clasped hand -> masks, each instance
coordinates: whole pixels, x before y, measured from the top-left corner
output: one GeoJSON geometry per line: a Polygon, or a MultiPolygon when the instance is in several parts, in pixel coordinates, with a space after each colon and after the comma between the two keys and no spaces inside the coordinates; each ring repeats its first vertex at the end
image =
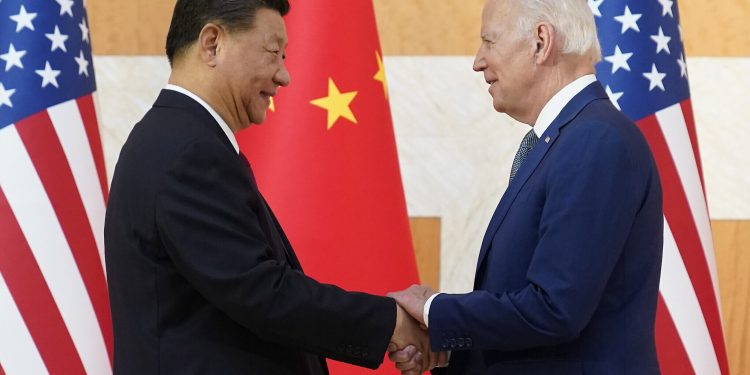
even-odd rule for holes
{"type": "Polygon", "coordinates": [[[394,362],[396,368],[406,375],[416,375],[436,367],[447,366],[448,352],[431,352],[429,337],[423,315],[425,302],[436,292],[427,286],[413,285],[402,291],[389,293],[388,296],[395,299],[397,303],[397,318],[396,327],[388,349],[390,360],[394,362]]]}

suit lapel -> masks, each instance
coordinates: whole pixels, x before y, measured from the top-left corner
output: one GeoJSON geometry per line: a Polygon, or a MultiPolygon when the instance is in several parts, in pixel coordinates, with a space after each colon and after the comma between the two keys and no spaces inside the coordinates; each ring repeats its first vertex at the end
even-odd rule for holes
{"type": "MultiPolygon", "coordinates": [[[[557,117],[550,125],[525,160],[502,197],[491,219],[483,239],[477,263],[477,276],[491,244],[492,239],[504,220],[508,211],[516,197],[559,136],[561,129],[575,118],[581,110],[593,100],[607,98],[606,93],[598,82],[594,82],[585,88],[568,103],[557,117]]],[[[476,276],[475,283],[480,279],[476,276]]]]}
{"type": "MultiPolygon", "coordinates": [[[[190,97],[179,92],[167,89],[163,89],[154,104],[154,107],[161,107],[178,108],[187,111],[200,118],[199,123],[208,127],[232,153],[236,153],[234,147],[212,115],[199,103],[190,97]]],[[[290,244],[275,216],[260,192],[256,183],[249,163],[245,157],[238,154],[237,160],[247,171],[248,177],[251,181],[252,188],[259,198],[261,209],[261,213],[264,219],[268,224],[268,234],[275,250],[280,252],[293,269],[302,269],[299,261],[291,248],[290,244]]]]}
{"type": "Polygon", "coordinates": [[[243,153],[239,153],[239,157],[247,171],[248,178],[250,181],[252,190],[257,196],[259,200],[260,219],[267,224],[265,230],[271,245],[272,249],[276,250],[279,254],[283,256],[293,269],[302,270],[300,262],[293,251],[290,243],[285,235],[281,226],[267,202],[260,191],[254,176],[251,165],[243,153]]]}
{"type": "Polygon", "coordinates": [[[260,208],[264,221],[268,223],[268,236],[273,249],[283,255],[288,264],[294,269],[302,271],[301,265],[292,248],[290,243],[270,206],[258,189],[257,185],[253,182],[253,188],[257,194],[260,200],[260,208]]]}

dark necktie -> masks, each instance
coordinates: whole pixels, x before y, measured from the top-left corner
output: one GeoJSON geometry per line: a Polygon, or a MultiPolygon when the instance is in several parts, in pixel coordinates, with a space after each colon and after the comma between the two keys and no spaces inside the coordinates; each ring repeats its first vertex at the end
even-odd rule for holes
{"type": "Polygon", "coordinates": [[[512,166],[510,176],[510,183],[513,179],[520,168],[522,164],[532,149],[539,139],[533,129],[525,135],[515,156],[512,166]]]}

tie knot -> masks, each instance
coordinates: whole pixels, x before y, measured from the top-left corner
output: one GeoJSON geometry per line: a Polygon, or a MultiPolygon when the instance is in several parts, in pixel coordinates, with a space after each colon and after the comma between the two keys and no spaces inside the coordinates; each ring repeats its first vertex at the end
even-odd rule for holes
{"type": "Polygon", "coordinates": [[[533,146],[537,143],[539,139],[534,130],[532,128],[525,136],[522,141],[521,146],[521,147],[526,148],[533,148],[533,146]]]}
{"type": "Polygon", "coordinates": [[[515,156],[511,170],[510,181],[512,181],[521,166],[523,162],[539,139],[535,133],[533,129],[527,133],[523,139],[515,156]]]}

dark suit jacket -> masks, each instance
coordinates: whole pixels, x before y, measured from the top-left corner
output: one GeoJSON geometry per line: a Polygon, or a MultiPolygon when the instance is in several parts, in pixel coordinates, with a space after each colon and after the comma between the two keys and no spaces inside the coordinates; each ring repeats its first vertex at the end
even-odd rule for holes
{"type": "Polygon", "coordinates": [[[152,108],[132,131],[121,152],[112,183],[105,223],[105,251],[114,328],[114,374],[148,375],[153,374],[327,374],[323,356],[374,369],[381,363],[395,324],[395,301],[388,298],[344,291],[336,286],[321,284],[305,275],[284,233],[260,194],[243,157],[237,154],[219,125],[199,103],[178,92],[163,90],[152,108]]]}
{"type": "Polygon", "coordinates": [[[491,220],[482,244],[475,279],[475,291],[464,295],[440,295],[434,299],[429,316],[429,329],[433,348],[453,351],[448,374],[659,374],[654,339],[654,323],[660,273],[663,231],[662,199],[659,178],[649,147],[637,127],[612,106],[599,82],[590,85],[569,102],[536,144],[502,198],[491,220]]]}

